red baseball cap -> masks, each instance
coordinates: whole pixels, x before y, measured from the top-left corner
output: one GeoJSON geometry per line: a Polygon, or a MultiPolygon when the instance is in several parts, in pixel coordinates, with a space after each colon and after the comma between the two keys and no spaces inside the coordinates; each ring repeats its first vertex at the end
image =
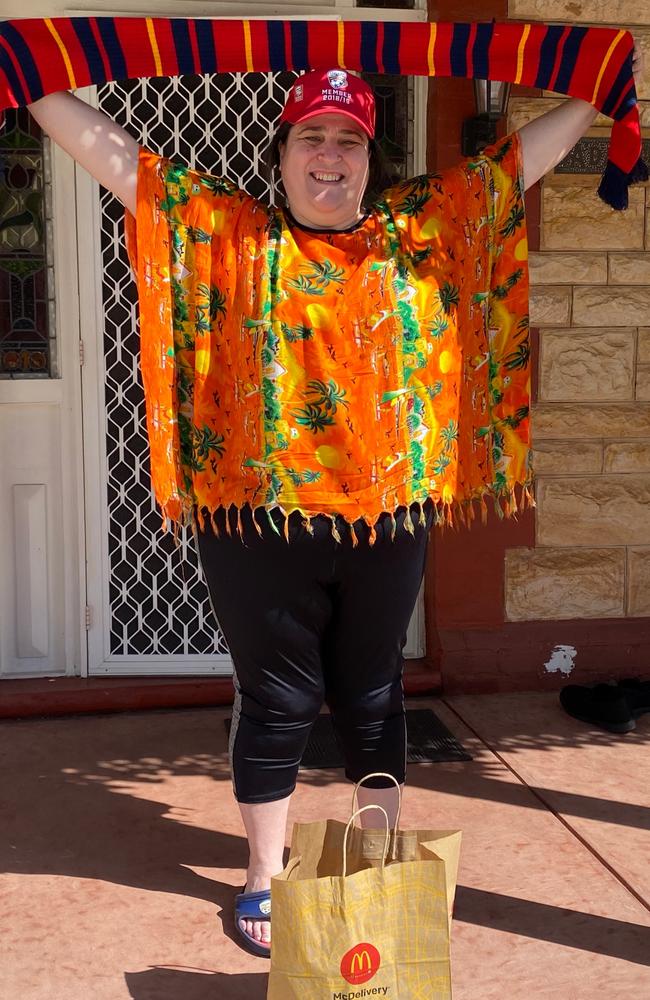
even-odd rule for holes
{"type": "Polygon", "coordinates": [[[372,89],[365,81],[353,74],[341,69],[310,71],[297,78],[292,86],[279,120],[294,125],[320,114],[336,112],[347,116],[359,125],[371,139],[375,135],[375,101],[372,89]]]}

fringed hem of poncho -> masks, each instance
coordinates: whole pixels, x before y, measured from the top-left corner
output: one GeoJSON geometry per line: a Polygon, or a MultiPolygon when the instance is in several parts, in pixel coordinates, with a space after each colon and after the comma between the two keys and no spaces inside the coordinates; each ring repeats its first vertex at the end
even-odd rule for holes
{"type": "MultiPolygon", "coordinates": [[[[517,484],[510,490],[498,492],[488,489],[468,499],[447,501],[432,497],[410,503],[407,510],[403,504],[393,510],[382,511],[378,517],[388,515],[392,521],[392,537],[394,538],[397,525],[396,513],[405,509],[404,527],[411,535],[425,516],[425,508],[430,507],[433,513],[433,527],[455,529],[469,526],[478,519],[486,525],[491,509],[499,519],[514,518],[521,513],[536,506],[532,478],[525,483],[517,484]]],[[[339,544],[342,540],[340,531],[341,521],[349,528],[352,543],[355,548],[362,539],[361,528],[365,525],[369,545],[375,544],[376,528],[379,518],[368,515],[359,515],[353,521],[339,511],[309,510],[299,506],[286,506],[277,503],[270,505],[261,504],[250,508],[253,515],[252,519],[259,536],[263,537],[261,522],[266,516],[269,528],[289,543],[289,519],[292,514],[299,514],[308,533],[313,534],[313,518],[324,517],[330,522],[332,536],[339,544]],[[282,531],[270,515],[277,510],[283,517],[282,531]]],[[[233,504],[226,508],[222,506],[214,508],[193,506],[180,510],[180,502],[172,500],[162,510],[164,531],[171,531],[177,541],[182,528],[190,528],[193,532],[211,529],[218,537],[222,536],[243,538],[242,508],[233,504]],[[221,525],[217,514],[225,510],[227,514],[221,525]]]]}

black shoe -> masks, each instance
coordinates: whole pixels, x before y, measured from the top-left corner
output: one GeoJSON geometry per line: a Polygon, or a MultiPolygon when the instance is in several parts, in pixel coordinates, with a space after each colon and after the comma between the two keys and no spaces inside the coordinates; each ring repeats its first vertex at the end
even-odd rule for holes
{"type": "Polygon", "coordinates": [[[636,725],[627,694],[619,686],[601,683],[591,687],[572,685],[565,686],[560,692],[560,702],[565,711],[574,718],[597,726],[613,733],[626,733],[635,729],[636,725]]]}
{"type": "Polygon", "coordinates": [[[637,718],[645,713],[650,712],[650,681],[642,681],[637,678],[628,678],[618,681],[618,688],[624,693],[631,711],[633,718],[637,718]]]}

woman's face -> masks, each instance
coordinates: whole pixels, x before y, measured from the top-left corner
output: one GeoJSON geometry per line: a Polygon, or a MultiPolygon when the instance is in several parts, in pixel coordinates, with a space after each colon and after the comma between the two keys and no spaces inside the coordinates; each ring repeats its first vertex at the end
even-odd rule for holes
{"type": "Polygon", "coordinates": [[[336,113],[328,113],[315,116],[291,128],[285,144],[280,145],[280,171],[290,211],[297,221],[312,228],[343,229],[354,224],[361,216],[361,202],[368,180],[369,164],[368,135],[347,116],[336,113]]]}

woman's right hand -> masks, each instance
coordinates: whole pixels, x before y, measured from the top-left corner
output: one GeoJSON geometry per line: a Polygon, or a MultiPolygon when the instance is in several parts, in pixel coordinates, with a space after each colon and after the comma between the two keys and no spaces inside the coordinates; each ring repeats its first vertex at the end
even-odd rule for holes
{"type": "Polygon", "coordinates": [[[28,106],[30,111],[43,130],[67,152],[101,184],[115,194],[128,210],[135,214],[139,147],[135,139],[102,112],[95,109],[68,92],[59,92],[47,96],[28,106]]]}

